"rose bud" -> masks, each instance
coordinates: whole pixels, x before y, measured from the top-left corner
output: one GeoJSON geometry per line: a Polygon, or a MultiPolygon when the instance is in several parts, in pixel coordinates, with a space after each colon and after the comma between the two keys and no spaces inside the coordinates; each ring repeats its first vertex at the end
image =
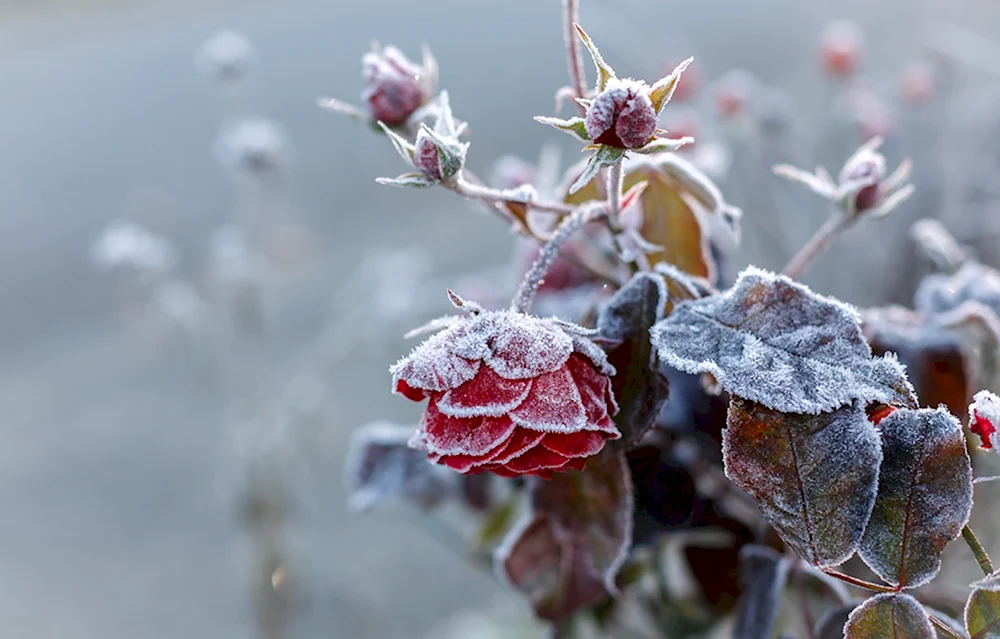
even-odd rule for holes
{"type": "Polygon", "coordinates": [[[715,102],[717,110],[721,118],[726,120],[735,118],[741,115],[746,111],[747,105],[756,84],[756,80],[752,74],[742,69],[729,70],[719,81],[715,93],[715,102]]]}
{"type": "Polygon", "coordinates": [[[983,390],[974,395],[974,400],[969,409],[970,423],[969,427],[971,432],[979,437],[981,441],[980,448],[1000,453],[1000,442],[997,435],[997,429],[1000,424],[1000,398],[988,391],[983,390]]]}
{"type": "Polygon", "coordinates": [[[447,92],[442,92],[437,101],[437,117],[433,128],[421,123],[415,142],[412,144],[383,122],[378,122],[402,158],[419,172],[400,175],[396,178],[377,178],[377,183],[397,186],[409,186],[424,187],[453,180],[462,169],[469,144],[458,141],[459,136],[465,131],[465,124],[456,122],[452,114],[447,92]]]}
{"type": "Polygon", "coordinates": [[[872,150],[866,150],[853,156],[843,168],[839,176],[840,183],[855,182],[861,182],[866,183],[853,196],[853,206],[856,211],[863,212],[873,208],[879,203],[881,184],[886,175],[887,168],[884,156],[872,150]]]}
{"type": "Polygon", "coordinates": [[[821,63],[825,71],[833,77],[843,77],[853,74],[859,65],[861,52],[863,45],[863,32],[857,24],[849,21],[838,21],[830,24],[824,29],[821,35],[820,51],[821,63]]]}
{"type": "Polygon", "coordinates": [[[365,86],[361,96],[366,101],[372,121],[381,121],[394,128],[404,124],[415,111],[426,103],[433,93],[436,79],[436,65],[425,47],[423,66],[418,66],[406,58],[399,50],[392,46],[380,49],[376,46],[374,50],[364,55],[362,61],[365,86]]]}
{"type": "Polygon", "coordinates": [[[609,377],[615,373],[603,351],[571,325],[552,319],[543,319],[512,311],[486,311],[451,294],[454,303],[470,314],[452,320],[446,329],[430,338],[391,368],[394,392],[416,401],[429,400],[421,424],[410,445],[427,451],[429,460],[467,474],[488,471],[507,477],[530,474],[548,478],[553,472],[583,468],[587,458],[598,453],[608,441],[621,436],[610,416],[618,412],[609,377]]]}
{"type": "Polygon", "coordinates": [[[904,69],[901,80],[901,94],[904,101],[912,105],[917,105],[925,103],[930,100],[935,91],[935,84],[933,71],[927,63],[916,62],[910,64],[904,69]]]}
{"type": "Polygon", "coordinates": [[[586,113],[585,123],[587,133],[595,144],[604,144],[618,148],[636,149],[644,145],[652,138],[657,126],[657,114],[648,95],[649,88],[642,82],[629,79],[619,80],[614,78],[605,90],[596,96],[586,113]]]}

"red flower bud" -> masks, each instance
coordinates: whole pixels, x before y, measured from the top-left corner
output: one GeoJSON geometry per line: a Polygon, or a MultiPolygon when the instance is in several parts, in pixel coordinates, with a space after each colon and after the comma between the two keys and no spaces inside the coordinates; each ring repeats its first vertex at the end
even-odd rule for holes
{"type": "Polygon", "coordinates": [[[917,105],[925,103],[933,96],[935,89],[934,75],[928,64],[916,62],[909,65],[905,68],[901,79],[901,95],[908,104],[917,105]]]}
{"type": "Polygon", "coordinates": [[[437,181],[442,179],[442,175],[438,148],[430,138],[424,135],[418,135],[415,145],[415,150],[413,158],[413,162],[414,166],[430,179],[437,181]]]}
{"type": "Polygon", "coordinates": [[[853,74],[859,65],[863,41],[863,32],[857,24],[847,21],[840,21],[829,24],[824,30],[821,36],[820,52],[821,62],[824,69],[830,76],[841,77],[853,74]]]}
{"type": "Polygon", "coordinates": [[[406,122],[410,115],[425,103],[429,96],[420,80],[423,69],[407,59],[396,47],[389,46],[384,49],[370,52],[364,55],[362,61],[365,86],[361,97],[367,102],[372,120],[381,121],[394,128],[406,122]]]}
{"type": "Polygon", "coordinates": [[[977,393],[972,404],[969,408],[970,423],[969,427],[971,432],[980,437],[981,443],[979,448],[1000,453],[1000,449],[996,431],[1000,425],[1000,398],[988,391],[983,390],[977,393]]]}
{"type": "Polygon", "coordinates": [[[612,79],[605,90],[596,96],[586,113],[585,124],[587,133],[595,143],[619,148],[636,149],[645,145],[652,139],[657,125],[657,115],[649,96],[649,87],[641,82],[629,79],[622,80],[612,79]]]}
{"type": "Polygon", "coordinates": [[[844,167],[840,175],[841,183],[859,180],[871,181],[871,184],[860,189],[854,196],[854,208],[858,213],[874,208],[882,201],[882,183],[886,175],[887,170],[885,158],[881,154],[874,151],[866,151],[858,154],[844,167]]]}
{"type": "Polygon", "coordinates": [[[724,119],[732,119],[744,113],[756,82],[754,77],[748,72],[740,69],[735,69],[728,72],[720,79],[715,92],[715,103],[720,116],[724,119]]]}

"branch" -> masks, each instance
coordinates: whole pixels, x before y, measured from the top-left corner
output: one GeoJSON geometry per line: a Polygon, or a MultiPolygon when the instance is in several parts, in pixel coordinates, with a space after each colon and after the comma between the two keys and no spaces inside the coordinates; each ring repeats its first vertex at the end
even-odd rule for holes
{"type": "Polygon", "coordinates": [[[830,576],[860,588],[875,592],[886,593],[893,593],[897,592],[894,588],[866,581],[832,569],[825,568],[821,571],[830,576]]]}
{"type": "Polygon", "coordinates": [[[978,564],[986,576],[990,576],[994,571],[991,561],[986,551],[968,524],[962,528],[962,535],[964,540],[971,550],[978,564]]]}
{"type": "MultiPolygon", "coordinates": [[[[575,25],[579,23],[578,0],[564,0],[563,4],[564,22],[564,38],[567,51],[567,60],[572,89],[578,99],[586,96],[585,78],[582,60],[580,54],[580,47],[575,25]]],[[[581,114],[585,116],[586,110],[582,105],[576,104],[581,114]]]]}

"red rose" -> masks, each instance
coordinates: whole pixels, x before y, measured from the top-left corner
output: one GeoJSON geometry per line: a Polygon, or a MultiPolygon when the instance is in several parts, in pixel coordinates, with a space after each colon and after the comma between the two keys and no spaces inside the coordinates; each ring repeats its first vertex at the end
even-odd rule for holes
{"type": "Polygon", "coordinates": [[[621,437],[610,416],[618,412],[609,377],[615,373],[602,350],[567,324],[551,319],[542,319],[511,311],[478,312],[461,319],[426,341],[392,368],[394,391],[414,401],[429,400],[420,428],[410,445],[427,451],[430,460],[467,474],[488,470],[503,476],[533,474],[548,478],[552,472],[584,466],[586,458],[600,451],[607,440],[621,437]]]}
{"type": "Polygon", "coordinates": [[[981,442],[980,449],[991,450],[995,452],[1000,452],[998,437],[998,426],[1000,426],[1000,398],[988,391],[984,390],[977,393],[972,404],[969,408],[970,424],[970,431],[980,437],[981,442]]]}

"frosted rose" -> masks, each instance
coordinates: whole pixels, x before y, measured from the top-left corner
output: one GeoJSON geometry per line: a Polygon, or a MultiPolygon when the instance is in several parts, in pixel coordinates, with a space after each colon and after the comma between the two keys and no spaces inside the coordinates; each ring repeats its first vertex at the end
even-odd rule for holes
{"type": "Polygon", "coordinates": [[[389,127],[396,127],[406,122],[410,115],[425,103],[429,96],[421,82],[422,68],[409,60],[396,48],[389,46],[384,49],[366,53],[362,60],[365,87],[362,96],[367,103],[373,120],[385,122],[389,127]]]}
{"type": "Polygon", "coordinates": [[[650,89],[645,83],[628,79],[612,79],[605,90],[596,96],[586,113],[585,124],[587,133],[595,143],[608,145],[619,148],[635,149],[643,146],[653,139],[657,124],[657,113],[649,96],[650,89]]]}
{"type": "Polygon", "coordinates": [[[981,449],[999,452],[998,429],[1000,425],[1000,398],[988,391],[982,390],[975,395],[973,404],[969,407],[970,425],[970,431],[981,439],[981,449]]]}
{"type": "Polygon", "coordinates": [[[426,341],[391,368],[394,391],[414,401],[429,400],[418,432],[410,445],[427,451],[430,460],[464,473],[488,471],[505,476],[532,474],[548,478],[555,471],[583,468],[586,458],[598,453],[608,440],[621,437],[610,416],[618,412],[609,377],[615,373],[601,348],[554,319],[542,319],[510,311],[479,312],[458,321],[426,341]]]}

